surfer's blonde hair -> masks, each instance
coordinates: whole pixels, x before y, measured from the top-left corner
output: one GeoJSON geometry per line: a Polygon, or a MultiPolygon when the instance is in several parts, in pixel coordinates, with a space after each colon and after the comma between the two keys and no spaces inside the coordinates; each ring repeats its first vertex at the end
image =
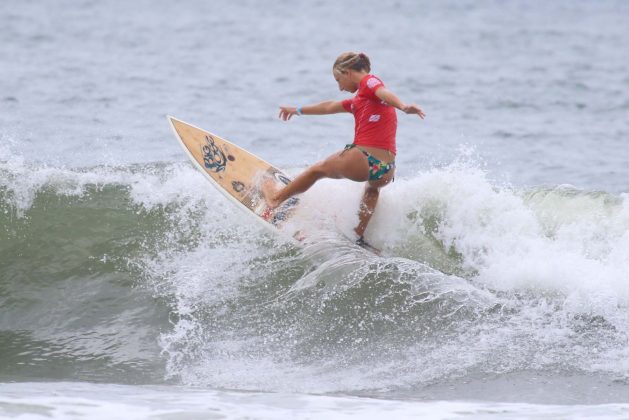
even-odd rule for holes
{"type": "Polygon", "coordinates": [[[366,54],[362,53],[346,52],[338,56],[333,66],[333,72],[339,74],[344,73],[349,70],[362,71],[370,72],[370,61],[366,54]]]}

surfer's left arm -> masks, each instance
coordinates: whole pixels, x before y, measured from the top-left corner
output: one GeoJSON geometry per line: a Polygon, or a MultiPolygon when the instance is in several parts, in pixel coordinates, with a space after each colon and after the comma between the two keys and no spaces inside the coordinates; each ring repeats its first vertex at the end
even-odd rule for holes
{"type": "Polygon", "coordinates": [[[414,104],[408,105],[401,101],[400,98],[391,91],[384,87],[379,87],[375,93],[378,98],[385,102],[389,105],[394,107],[408,114],[417,114],[420,118],[424,119],[425,115],[423,111],[418,105],[414,104]]]}

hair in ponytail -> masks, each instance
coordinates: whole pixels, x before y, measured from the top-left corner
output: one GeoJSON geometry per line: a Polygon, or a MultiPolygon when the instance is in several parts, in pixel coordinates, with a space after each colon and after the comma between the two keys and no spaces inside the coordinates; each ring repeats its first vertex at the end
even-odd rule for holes
{"type": "Polygon", "coordinates": [[[370,72],[370,61],[366,54],[362,53],[347,52],[340,55],[336,60],[333,66],[333,72],[338,73],[343,73],[348,70],[363,71],[370,72]]]}

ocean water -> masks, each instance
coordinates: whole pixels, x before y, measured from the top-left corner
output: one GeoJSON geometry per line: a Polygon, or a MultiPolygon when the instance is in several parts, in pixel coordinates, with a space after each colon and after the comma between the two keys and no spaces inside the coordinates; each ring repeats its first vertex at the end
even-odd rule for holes
{"type": "Polygon", "coordinates": [[[122,418],[129,419],[258,418],[263,419],[374,418],[629,418],[629,150],[629,3],[621,0],[532,2],[520,1],[292,1],[24,1],[0,5],[0,418],[122,418]],[[294,175],[352,141],[353,121],[349,114],[278,121],[278,106],[345,98],[332,77],[331,66],[339,52],[364,50],[372,59],[372,71],[405,101],[419,103],[428,117],[399,115],[397,181],[384,189],[366,237],[384,252],[379,258],[349,244],[341,234],[355,225],[362,186],[345,180],[323,180],[303,196],[294,223],[308,230],[314,240],[301,248],[282,235],[274,235],[237,210],[192,167],[173,136],[164,115],[169,114],[226,137],[294,175]]]}

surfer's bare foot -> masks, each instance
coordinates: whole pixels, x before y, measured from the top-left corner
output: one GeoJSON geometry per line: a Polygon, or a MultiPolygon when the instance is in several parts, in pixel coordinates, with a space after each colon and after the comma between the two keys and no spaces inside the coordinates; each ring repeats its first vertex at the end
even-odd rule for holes
{"type": "Polygon", "coordinates": [[[355,227],[357,228],[354,228],[354,232],[357,236],[358,239],[362,238],[364,233],[364,230],[366,229],[359,229],[359,227],[355,227]]]}
{"type": "Polygon", "coordinates": [[[282,202],[277,198],[278,192],[275,186],[275,181],[271,179],[266,179],[261,183],[260,190],[266,203],[269,208],[274,209],[278,207],[282,202]]]}

